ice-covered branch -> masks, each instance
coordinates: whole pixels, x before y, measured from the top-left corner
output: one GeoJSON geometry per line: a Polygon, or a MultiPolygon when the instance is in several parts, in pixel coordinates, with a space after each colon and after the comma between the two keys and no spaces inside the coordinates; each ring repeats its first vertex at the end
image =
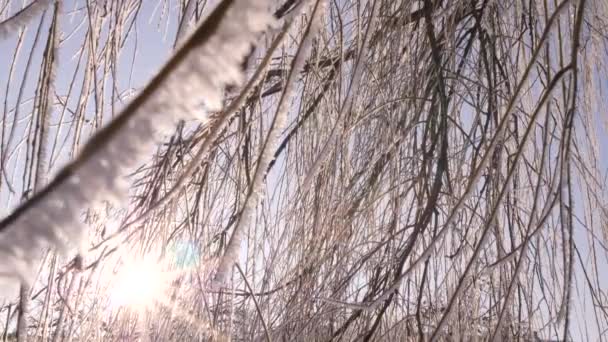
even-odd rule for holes
{"type": "Polygon", "coordinates": [[[74,244],[81,249],[85,230],[79,218],[81,211],[95,202],[122,200],[126,192],[126,180],[124,176],[129,169],[142,162],[165,130],[174,126],[178,120],[196,118],[204,120],[207,111],[216,111],[222,108],[224,89],[229,85],[239,85],[243,82],[244,76],[241,64],[259,34],[274,21],[266,0],[225,0],[220,3],[203,23],[188,37],[177,51],[158,73],[109,125],[100,130],[85,146],[77,158],[63,168],[47,186],[0,222],[0,277],[17,278],[26,282],[31,279],[41,252],[46,248],[58,247],[63,250],[74,244]]]}

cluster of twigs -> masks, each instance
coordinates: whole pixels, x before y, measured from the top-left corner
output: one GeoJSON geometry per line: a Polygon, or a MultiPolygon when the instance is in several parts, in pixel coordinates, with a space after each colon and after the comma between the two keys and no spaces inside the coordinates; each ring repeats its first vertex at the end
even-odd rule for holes
{"type": "MultiPolygon", "coordinates": [[[[608,331],[606,222],[604,85],[608,24],[608,4],[601,0],[500,1],[486,0],[425,0],[311,1],[325,6],[317,33],[309,30],[315,11],[302,12],[298,0],[277,1],[275,17],[294,24],[268,32],[245,65],[249,76],[262,75],[246,89],[228,89],[227,111],[212,114],[208,123],[183,122],[146,164],[131,174],[130,204],[125,209],[99,205],[82,214],[90,229],[90,248],[81,271],[49,251],[34,286],[21,290],[21,303],[30,301],[26,331],[37,340],[121,340],[142,337],[153,340],[474,340],[604,340],[608,331]],[[112,270],[127,253],[169,258],[176,243],[189,243],[197,252],[195,264],[179,270],[164,298],[143,312],[109,305],[112,270]],[[236,263],[230,262],[221,282],[213,281],[231,240],[238,233],[236,263]],[[306,39],[313,39],[310,55],[298,65],[297,53],[306,39]],[[285,127],[273,138],[283,108],[287,110],[285,127]]],[[[148,60],[137,51],[167,35],[177,40],[192,22],[202,20],[211,5],[198,0],[162,1],[153,12],[143,0],[78,2],[74,8],[52,8],[5,44],[16,51],[3,69],[2,165],[1,198],[8,207],[28,198],[58,164],[72,157],[89,135],[111,119],[131,92],[130,76],[148,60]],[[150,18],[160,30],[150,31],[150,18]],[[71,70],[57,78],[57,70],[71,70]]],[[[14,332],[20,304],[9,297],[2,308],[5,339],[14,332]]],[[[0,0],[0,12],[7,16],[14,3],[0,0]]]]}

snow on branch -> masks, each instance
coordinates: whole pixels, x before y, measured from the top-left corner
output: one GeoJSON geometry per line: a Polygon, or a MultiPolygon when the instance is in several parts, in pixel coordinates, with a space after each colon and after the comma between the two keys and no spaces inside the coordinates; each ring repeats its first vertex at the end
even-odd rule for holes
{"type": "Polygon", "coordinates": [[[241,85],[245,77],[241,65],[255,40],[275,19],[269,11],[267,0],[223,0],[204,22],[197,27],[165,65],[115,119],[93,136],[76,158],[62,169],[49,184],[0,222],[0,277],[28,282],[32,280],[42,252],[45,248],[59,248],[62,252],[75,245],[81,253],[84,249],[83,242],[86,231],[79,217],[82,210],[97,202],[104,201],[122,201],[126,194],[126,180],[124,176],[128,170],[141,163],[162,136],[162,132],[173,127],[179,120],[192,118],[205,119],[207,111],[219,111],[222,107],[224,89],[230,85],[241,85]]]}
{"type": "Polygon", "coordinates": [[[223,286],[238,257],[243,237],[243,230],[250,222],[254,214],[257,203],[263,196],[263,186],[268,166],[273,160],[273,156],[279,141],[280,135],[284,128],[287,118],[287,113],[289,109],[289,104],[295,90],[298,76],[303,69],[307,58],[312,48],[312,41],[322,23],[322,18],[325,7],[324,1],[318,0],[313,4],[309,21],[302,40],[298,47],[283,91],[281,95],[273,121],[264,141],[260,157],[254,175],[252,184],[248,190],[243,208],[217,268],[212,286],[223,286]]]}
{"type": "Polygon", "coordinates": [[[34,0],[11,17],[1,22],[0,23],[0,40],[4,39],[18,29],[27,25],[31,20],[39,15],[44,12],[49,5],[54,1],[52,0],[34,0]]]}

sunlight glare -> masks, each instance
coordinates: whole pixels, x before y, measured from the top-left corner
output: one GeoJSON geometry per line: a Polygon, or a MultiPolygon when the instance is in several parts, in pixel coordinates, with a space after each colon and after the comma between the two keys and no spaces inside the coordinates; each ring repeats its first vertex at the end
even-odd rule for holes
{"type": "Polygon", "coordinates": [[[143,309],[154,305],[157,300],[162,298],[167,288],[169,279],[162,270],[160,265],[150,260],[137,260],[125,264],[116,276],[116,281],[111,296],[111,301],[114,306],[127,306],[138,309],[143,309]]]}

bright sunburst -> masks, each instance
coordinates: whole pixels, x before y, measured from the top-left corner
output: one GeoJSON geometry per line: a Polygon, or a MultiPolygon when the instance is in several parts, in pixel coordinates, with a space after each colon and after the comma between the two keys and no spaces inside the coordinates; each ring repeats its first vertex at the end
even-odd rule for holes
{"type": "Polygon", "coordinates": [[[163,299],[169,286],[171,280],[167,272],[163,271],[162,266],[152,258],[132,260],[125,263],[117,275],[111,292],[110,299],[113,306],[124,306],[136,309],[144,309],[154,305],[159,300],[163,299]]]}

